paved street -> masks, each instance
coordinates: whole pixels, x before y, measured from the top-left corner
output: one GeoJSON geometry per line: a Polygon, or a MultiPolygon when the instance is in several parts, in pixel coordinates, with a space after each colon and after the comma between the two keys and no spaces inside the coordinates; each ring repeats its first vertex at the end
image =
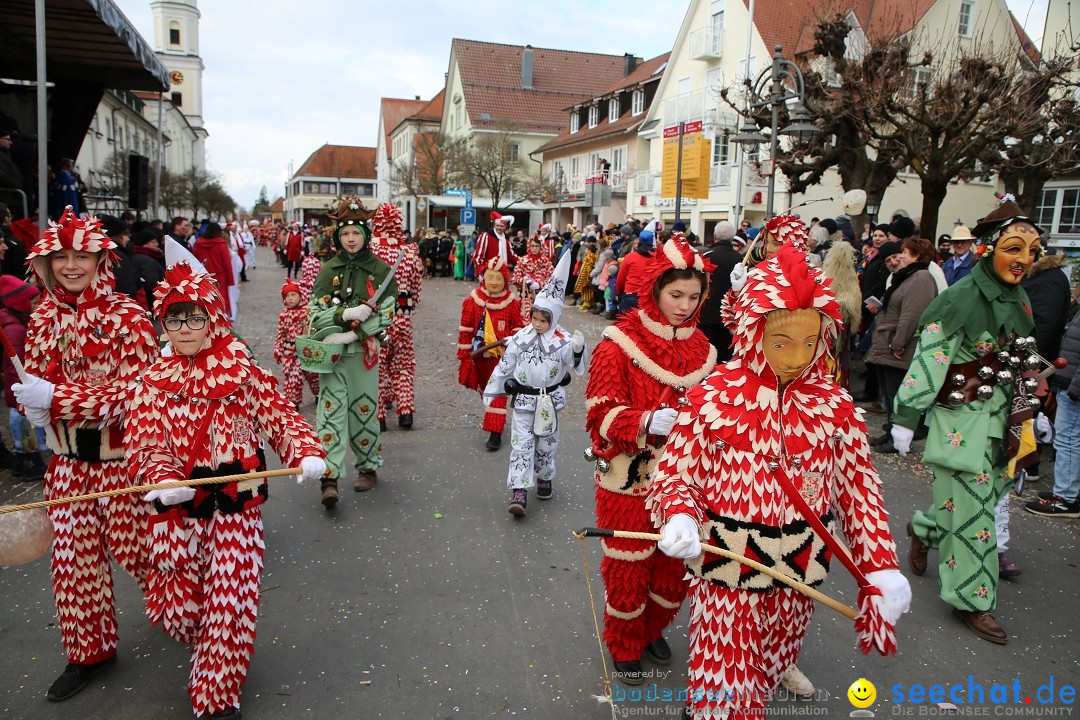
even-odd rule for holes
{"type": "MultiPolygon", "coordinates": [[[[267,551],[257,646],[243,700],[244,718],[469,718],[511,717],[603,720],[612,712],[593,698],[602,691],[602,666],[577,542],[569,531],[593,523],[591,470],[583,460],[584,379],[574,379],[562,425],[555,499],[543,504],[530,499],[527,518],[516,520],[506,512],[506,452],[484,452],[480,399],[456,387],[456,326],[467,283],[438,278],[427,283],[417,321],[418,411],[414,431],[399,431],[393,417],[383,442],[386,462],[374,491],[357,495],[344,486],[342,503],[330,514],[318,504],[319,488],[279,479],[264,507],[267,551]]],[[[877,685],[879,716],[893,714],[892,685],[969,683],[1011,683],[1015,677],[1031,697],[1040,684],[1080,684],[1077,642],[1079,521],[1046,520],[1014,508],[1012,559],[1026,570],[1017,583],[1003,583],[997,617],[1011,636],[1008,646],[994,646],[970,635],[937,598],[936,570],[913,580],[914,609],[899,625],[900,654],[894,658],[862,657],[855,648],[851,621],[820,607],[799,664],[823,695],[811,704],[779,700],[773,707],[789,713],[847,715],[852,709],[845,694],[852,681],[864,676],[877,685]]],[[[135,583],[116,570],[121,635],[118,665],[72,701],[49,704],[43,694],[65,663],[54,621],[47,558],[27,566],[0,569],[0,712],[5,719],[188,718],[187,650],[147,623],[135,583]]],[[[272,367],[271,351],[283,273],[263,248],[259,267],[243,287],[238,330],[256,349],[260,362],[272,367]]],[[[907,549],[903,523],[930,499],[928,471],[895,456],[878,460],[902,556],[907,549]]],[[[660,687],[680,688],[685,677],[686,608],[668,634],[677,661],[654,675],[660,687]]],[[[582,329],[591,344],[599,340],[603,321],[568,307],[563,325],[582,329]]],[[[854,585],[837,564],[824,591],[854,605],[854,585]]],[[[620,702],[620,716],[664,716],[663,702],[620,702]]],[[[598,543],[591,539],[586,551],[598,609],[602,609],[598,543]]],[[[39,499],[39,488],[4,484],[0,499],[8,503],[39,499]]],[[[1044,481],[1030,490],[1049,489],[1049,465],[1044,463],[1044,481]]],[[[312,419],[315,405],[309,397],[301,409],[312,419]]]]}

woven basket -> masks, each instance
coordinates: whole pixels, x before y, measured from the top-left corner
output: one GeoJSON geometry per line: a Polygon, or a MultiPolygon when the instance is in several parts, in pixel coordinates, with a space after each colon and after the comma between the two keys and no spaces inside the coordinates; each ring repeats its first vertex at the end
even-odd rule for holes
{"type": "Polygon", "coordinates": [[[336,332],[341,332],[339,328],[329,327],[315,332],[314,335],[305,335],[296,337],[296,350],[301,369],[305,371],[323,374],[332,372],[334,364],[340,359],[344,349],[344,345],[340,343],[326,343],[321,340],[327,336],[336,332]]]}

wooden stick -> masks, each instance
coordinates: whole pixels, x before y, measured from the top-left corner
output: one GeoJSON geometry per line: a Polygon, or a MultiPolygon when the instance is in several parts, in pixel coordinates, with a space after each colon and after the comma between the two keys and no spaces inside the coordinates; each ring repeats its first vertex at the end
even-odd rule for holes
{"type": "MultiPolygon", "coordinates": [[[[703,551],[733,560],[759,571],[819,602],[854,621],[858,616],[858,611],[823,593],[776,570],[733,552],[703,542],[701,546],[703,551]]],[[[573,534],[577,537],[610,537],[656,541],[662,539],[660,534],[593,528],[586,528],[573,534]]]]}
{"type": "Polygon", "coordinates": [[[506,346],[508,339],[503,339],[492,343],[490,343],[480,347],[470,352],[470,356],[474,359],[477,359],[483,356],[487,351],[506,346]]]}
{"type": "Polygon", "coordinates": [[[0,506],[0,515],[15,512],[48,507],[61,504],[85,501],[114,496],[138,493],[155,490],[232,482],[240,482],[248,480],[273,477],[300,475],[303,471],[299,468],[283,468],[281,469],[223,476],[191,479],[127,487],[75,496],[70,496],[12,506],[0,506]]]}

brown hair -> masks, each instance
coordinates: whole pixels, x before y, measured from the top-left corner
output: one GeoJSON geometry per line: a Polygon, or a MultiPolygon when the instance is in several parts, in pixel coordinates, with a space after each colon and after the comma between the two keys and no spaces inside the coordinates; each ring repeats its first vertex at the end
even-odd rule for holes
{"type": "Polygon", "coordinates": [[[920,263],[928,263],[932,262],[934,258],[935,250],[933,243],[927,239],[913,236],[905,240],[902,245],[902,250],[908,252],[916,257],[916,261],[920,263]]]}

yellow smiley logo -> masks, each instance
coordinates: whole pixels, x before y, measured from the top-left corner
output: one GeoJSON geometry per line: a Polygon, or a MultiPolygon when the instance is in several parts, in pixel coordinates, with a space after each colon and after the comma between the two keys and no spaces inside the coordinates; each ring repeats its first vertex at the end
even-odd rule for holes
{"type": "Polygon", "coordinates": [[[849,687],[847,694],[849,700],[854,707],[864,709],[875,703],[876,698],[876,688],[872,683],[864,678],[860,678],[849,687]]]}

